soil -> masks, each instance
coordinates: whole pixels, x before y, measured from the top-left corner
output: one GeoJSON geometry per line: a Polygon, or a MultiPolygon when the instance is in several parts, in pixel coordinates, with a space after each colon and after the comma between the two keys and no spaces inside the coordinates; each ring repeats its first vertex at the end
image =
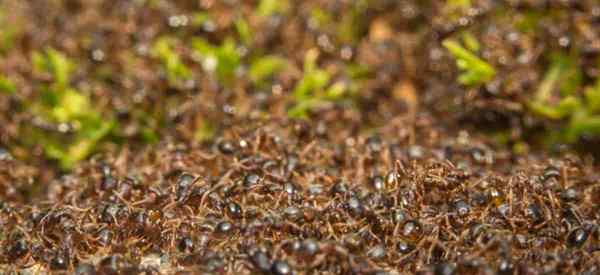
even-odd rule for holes
{"type": "Polygon", "coordinates": [[[539,139],[557,124],[532,115],[525,108],[548,68],[547,53],[577,51],[582,85],[591,85],[600,75],[597,61],[600,55],[600,4],[596,1],[474,1],[469,9],[451,14],[442,1],[370,1],[358,11],[351,37],[342,37],[336,23],[314,21],[315,8],[330,13],[333,22],[341,21],[357,4],[352,1],[291,1],[285,13],[262,17],[255,12],[259,1],[162,1],[43,0],[1,2],[8,22],[20,30],[11,48],[0,55],[0,72],[15,83],[18,93],[0,96],[0,244],[0,274],[525,274],[600,274],[600,172],[592,154],[596,139],[586,137],[574,146],[543,147],[539,139]],[[31,127],[58,134],[61,125],[46,124],[23,103],[39,95],[39,87],[53,79],[31,67],[31,53],[50,47],[62,51],[78,65],[70,78],[74,88],[85,92],[104,116],[116,119],[120,129],[103,140],[90,157],[67,171],[45,155],[43,147],[25,134],[31,127]],[[242,15],[252,30],[252,44],[237,47],[244,60],[270,53],[286,58],[288,65],[268,80],[268,85],[257,85],[246,76],[244,65],[230,83],[205,72],[187,45],[197,36],[217,45],[227,37],[237,37],[235,22],[242,15]],[[318,65],[331,73],[333,81],[353,82],[345,71],[351,63],[369,67],[353,98],[311,109],[306,119],[289,118],[287,110],[296,103],[291,94],[303,74],[304,55],[313,48],[319,52],[318,65]],[[469,31],[481,42],[481,56],[498,70],[493,82],[469,89],[458,83],[455,61],[442,46],[443,39],[469,31]],[[171,85],[159,61],[148,52],[156,38],[167,35],[179,40],[176,51],[192,72],[192,78],[181,85],[171,85]],[[193,13],[206,11],[212,19],[199,25],[192,24],[193,13]],[[197,129],[210,125],[209,138],[199,138],[197,129]],[[525,24],[535,24],[535,31],[527,31],[525,24]]]}

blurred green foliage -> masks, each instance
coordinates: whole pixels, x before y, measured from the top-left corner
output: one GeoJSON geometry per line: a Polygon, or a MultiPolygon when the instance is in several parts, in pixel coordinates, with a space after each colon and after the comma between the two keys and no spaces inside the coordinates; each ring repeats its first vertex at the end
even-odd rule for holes
{"type": "Polygon", "coordinates": [[[243,45],[250,46],[252,43],[253,39],[253,35],[248,24],[246,20],[242,18],[238,18],[234,23],[237,32],[243,45]]]}
{"type": "Polygon", "coordinates": [[[550,139],[557,141],[568,142],[575,142],[581,135],[586,134],[596,135],[600,134],[600,80],[596,80],[595,85],[583,89],[583,93],[577,93],[581,90],[582,84],[582,75],[578,65],[575,61],[577,56],[573,56],[561,54],[555,54],[552,58],[551,64],[539,86],[533,99],[526,104],[533,113],[550,120],[556,120],[565,121],[558,133],[550,135],[550,139]]]}
{"type": "Polygon", "coordinates": [[[6,11],[4,6],[0,5],[0,54],[4,54],[12,48],[15,40],[18,34],[18,26],[10,22],[6,19],[5,13],[6,11]]]}
{"type": "Polygon", "coordinates": [[[39,85],[40,97],[25,103],[35,115],[45,119],[54,124],[58,124],[60,131],[62,125],[68,125],[69,133],[59,134],[54,133],[48,134],[36,130],[32,135],[34,143],[42,145],[48,157],[58,160],[62,169],[69,169],[76,163],[84,159],[95,150],[98,142],[106,136],[115,125],[115,121],[106,118],[92,106],[90,97],[70,86],[70,78],[75,66],[63,53],[48,47],[44,52],[33,52],[32,57],[33,68],[36,73],[50,75],[52,79],[51,83],[39,85]]]}
{"type": "Polygon", "coordinates": [[[532,33],[536,31],[538,25],[540,20],[542,19],[544,14],[543,11],[535,10],[528,10],[515,19],[515,26],[520,32],[527,33],[532,33]]]}
{"type": "Polygon", "coordinates": [[[256,9],[256,13],[261,16],[266,17],[273,16],[277,14],[285,14],[289,8],[289,1],[287,0],[261,0],[258,5],[256,9]]]}
{"type": "Polygon", "coordinates": [[[580,74],[575,71],[579,70],[570,57],[563,55],[555,55],[548,70],[540,84],[532,101],[529,103],[531,110],[538,114],[551,119],[560,119],[566,116],[573,111],[577,104],[577,98],[573,95],[580,83],[580,74]],[[560,96],[565,96],[555,105],[549,104],[553,97],[553,93],[558,87],[560,92],[560,96]]]}
{"type": "Polygon", "coordinates": [[[448,9],[467,9],[471,7],[473,3],[472,2],[471,0],[446,0],[445,7],[448,9]]]}
{"type": "Polygon", "coordinates": [[[33,52],[32,57],[33,68],[39,73],[46,73],[52,76],[53,80],[53,84],[52,85],[58,88],[64,88],[68,86],[69,82],[70,75],[74,68],[74,64],[69,60],[63,54],[52,48],[47,48],[45,52],[33,52]]]}
{"type": "Polygon", "coordinates": [[[453,39],[447,39],[443,41],[443,45],[456,60],[457,67],[462,71],[458,78],[458,82],[467,86],[476,86],[484,84],[493,79],[496,73],[495,69],[488,63],[473,53],[478,51],[480,47],[476,39],[472,36],[468,34],[464,34],[462,39],[465,46],[453,39]]]}
{"type": "MultiPolygon", "coordinates": [[[[254,12],[262,19],[249,21],[240,11],[223,37],[220,29],[216,31],[215,15],[208,11],[192,12],[189,25],[216,34],[187,39],[183,29],[173,34],[158,37],[150,47],[150,54],[159,64],[170,86],[178,87],[193,77],[194,62],[186,63],[190,58],[195,61],[222,86],[228,88],[238,83],[249,84],[252,90],[269,88],[276,75],[293,62],[282,56],[254,47],[257,30],[253,30],[251,25],[259,25],[292,11],[290,0],[258,0],[254,12]]],[[[47,156],[57,160],[63,168],[68,169],[91,154],[117,125],[113,118],[104,118],[100,110],[94,107],[90,95],[71,86],[71,77],[76,68],[75,64],[61,52],[48,47],[44,51],[32,53],[31,59],[35,72],[51,80],[38,84],[39,97],[27,100],[25,107],[35,115],[55,126],[68,125],[63,131],[37,129],[31,136],[30,144],[41,144],[47,156]]],[[[600,81],[585,87],[583,75],[576,62],[577,54],[556,54],[551,59],[549,67],[534,96],[526,103],[529,112],[560,125],[560,133],[551,135],[563,141],[573,142],[584,133],[600,134],[600,81]]],[[[286,114],[293,118],[307,118],[311,111],[341,103],[353,103],[352,98],[361,88],[361,81],[370,75],[369,69],[360,64],[348,62],[335,70],[329,70],[318,65],[319,50],[313,49],[306,53],[300,78],[289,95],[293,103],[286,114]]],[[[345,10],[338,12],[310,3],[300,9],[305,16],[308,11],[308,25],[312,34],[324,34],[336,49],[347,45],[356,46],[367,33],[371,16],[369,12],[370,0],[357,0],[344,3],[345,10]]],[[[474,35],[465,31],[452,38],[444,40],[442,44],[455,60],[459,71],[457,82],[470,88],[475,88],[494,79],[497,73],[495,68],[480,56],[482,46],[474,35]]],[[[168,123],[162,109],[156,112],[133,108],[130,115],[138,124],[140,136],[143,143],[157,143],[160,139],[159,132],[168,123]]],[[[555,10],[524,10],[515,15],[514,27],[521,32],[531,34],[538,30],[541,21],[551,17],[555,10]]],[[[18,26],[7,23],[6,10],[0,6],[0,55],[11,49],[18,34],[18,26]]],[[[476,2],[471,0],[444,0],[442,15],[451,20],[460,19],[476,2]]],[[[211,139],[217,130],[215,124],[203,118],[197,118],[193,138],[199,142],[211,139]]],[[[17,86],[8,77],[0,75],[0,93],[13,94],[18,93],[17,86]]],[[[499,16],[513,18],[514,11],[498,7],[499,16]]],[[[161,1],[147,1],[149,5],[159,10],[161,1]]],[[[511,137],[505,132],[501,138],[508,141],[511,137]]],[[[130,51],[124,57],[135,56],[130,51]]]]}
{"type": "Polygon", "coordinates": [[[443,4],[443,13],[445,17],[449,20],[454,21],[458,20],[461,17],[468,12],[468,11],[474,4],[472,0],[446,0],[443,4]]]}
{"type": "Polygon", "coordinates": [[[202,120],[197,123],[197,128],[195,132],[194,133],[194,140],[198,142],[202,142],[210,140],[215,136],[216,132],[215,126],[211,123],[210,122],[205,120],[202,120]]]}
{"type": "Polygon", "coordinates": [[[210,15],[206,12],[195,12],[197,13],[193,13],[191,17],[191,25],[195,27],[200,27],[211,20],[210,15]]]}
{"type": "Polygon", "coordinates": [[[307,118],[309,111],[325,104],[338,101],[348,96],[350,91],[348,86],[344,81],[339,81],[331,84],[331,74],[325,70],[318,67],[317,62],[319,52],[315,49],[311,49],[306,53],[304,63],[303,76],[296,85],[292,93],[295,103],[288,111],[288,116],[295,118],[307,118]]]}
{"type": "Polygon", "coordinates": [[[161,62],[169,84],[173,86],[179,86],[183,82],[191,78],[192,74],[189,68],[182,62],[180,55],[176,52],[174,48],[177,43],[177,40],[171,37],[159,37],[154,43],[151,50],[151,54],[161,62]]]}
{"type": "Polygon", "coordinates": [[[266,55],[254,59],[251,63],[249,68],[248,73],[249,78],[255,85],[262,86],[267,79],[279,71],[285,68],[288,63],[286,59],[275,55],[266,55]]]}
{"type": "Polygon", "coordinates": [[[16,92],[16,87],[14,83],[11,80],[4,76],[0,75],[0,93],[13,94],[16,92]]]}
{"type": "Polygon", "coordinates": [[[333,43],[352,44],[354,45],[360,41],[361,34],[365,33],[368,26],[366,23],[366,15],[369,4],[369,0],[357,0],[355,1],[350,1],[348,6],[338,15],[325,10],[318,6],[311,8],[309,18],[309,25],[314,28],[322,32],[330,34],[332,38],[335,38],[333,43]]]}
{"type": "Polygon", "coordinates": [[[231,86],[237,70],[241,63],[241,56],[237,49],[235,41],[233,38],[226,38],[221,45],[213,45],[204,39],[202,38],[196,37],[192,39],[192,47],[197,55],[200,56],[203,69],[208,73],[215,74],[220,83],[225,86],[231,86]]]}

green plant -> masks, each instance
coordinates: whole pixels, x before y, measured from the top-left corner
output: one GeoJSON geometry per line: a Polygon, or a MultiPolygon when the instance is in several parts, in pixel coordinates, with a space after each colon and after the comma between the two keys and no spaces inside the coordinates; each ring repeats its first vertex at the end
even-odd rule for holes
{"type": "Polygon", "coordinates": [[[537,90],[532,101],[528,103],[530,108],[533,112],[551,119],[560,119],[570,114],[578,107],[579,99],[573,95],[580,83],[580,76],[573,77],[571,76],[578,75],[577,68],[572,59],[567,56],[561,55],[555,55],[552,61],[549,69],[546,73],[537,90]],[[552,95],[558,86],[563,98],[552,95]],[[555,104],[551,104],[553,100],[555,104]]]}
{"type": "Polygon", "coordinates": [[[193,13],[191,17],[191,25],[195,27],[200,27],[211,20],[209,13],[205,12],[195,12],[197,13],[193,13]]]}
{"type": "Polygon", "coordinates": [[[98,143],[108,134],[115,124],[113,120],[104,118],[101,113],[93,108],[90,97],[78,91],[70,86],[70,77],[75,65],[62,53],[49,47],[45,52],[34,52],[32,56],[33,68],[37,73],[50,75],[52,79],[50,83],[40,85],[39,89],[41,93],[40,97],[26,104],[34,114],[58,125],[69,125],[72,133],[67,134],[55,133],[46,134],[34,130],[33,137],[33,142],[42,145],[48,157],[58,160],[63,169],[70,169],[73,165],[89,156],[95,149],[98,143]]]}
{"type": "Polygon", "coordinates": [[[160,60],[167,77],[169,84],[175,86],[180,85],[182,82],[191,78],[192,74],[189,68],[184,64],[179,55],[174,49],[177,41],[173,38],[169,37],[159,37],[154,43],[151,50],[151,54],[156,58],[160,60]]]}
{"type": "Polygon", "coordinates": [[[18,34],[17,24],[14,24],[14,22],[7,22],[5,14],[5,7],[0,6],[0,54],[6,53],[8,51],[12,48],[15,40],[18,34]]]}
{"type": "Polygon", "coordinates": [[[496,73],[495,69],[488,63],[473,53],[479,50],[479,44],[475,38],[469,35],[463,35],[463,41],[467,47],[462,46],[458,41],[451,39],[447,39],[443,41],[443,45],[456,60],[457,67],[462,71],[458,78],[458,82],[467,86],[475,86],[484,84],[493,79],[496,73]]]}
{"type": "Polygon", "coordinates": [[[221,45],[217,46],[211,44],[207,41],[197,37],[192,39],[192,46],[195,52],[200,58],[204,70],[209,73],[214,73],[219,81],[226,86],[230,85],[234,78],[237,70],[241,63],[241,56],[236,47],[235,41],[231,38],[226,38],[221,45]]]}
{"type": "Polygon", "coordinates": [[[329,25],[334,21],[332,14],[318,7],[314,7],[310,12],[310,20],[314,26],[314,27],[319,28],[329,25]]]}
{"type": "Polygon", "coordinates": [[[16,91],[16,87],[12,81],[6,77],[1,75],[0,76],[0,91],[1,93],[14,94],[16,91]]]}
{"type": "Polygon", "coordinates": [[[551,65],[540,84],[533,99],[526,103],[532,113],[550,120],[566,121],[562,124],[560,134],[552,135],[552,138],[567,142],[573,142],[584,133],[595,135],[600,134],[600,79],[596,81],[595,85],[585,88],[582,95],[576,93],[581,86],[582,78],[574,57],[563,55],[554,55],[551,65]]]}
{"type": "Polygon", "coordinates": [[[514,22],[515,28],[517,28],[520,32],[525,33],[534,33],[536,30],[540,20],[544,18],[544,12],[537,10],[527,10],[517,15],[516,19],[511,17],[511,21],[514,22]]]}
{"type": "Polygon", "coordinates": [[[283,69],[287,64],[287,60],[281,57],[273,55],[266,55],[254,59],[251,63],[248,70],[248,76],[252,83],[259,86],[263,85],[265,81],[274,74],[279,71],[283,69]]]}
{"type": "Polygon", "coordinates": [[[445,7],[451,9],[467,9],[471,7],[473,3],[472,2],[471,0],[446,0],[445,7]]]}
{"type": "Polygon", "coordinates": [[[456,20],[458,19],[470,9],[473,5],[473,1],[471,0],[446,0],[443,7],[443,13],[448,19],[452,20],[456,20]]]}
{"type": "Polygon", "coordinates": [[[237,32],[242,43],[243,44],[247,46],[251,45],[253,40],[253,35],[251,31],[250,27],[245,19],[241,18],[238,18],[234,23],[237,32]]]}
{"type": "Polygon", "coordinates": [[[286,13],[289,8],[289,0],[261,0],[258,5],[256,9],[256,13],[261,16],[266,17],[272,16],[278,14],[282,14],[286,13]]]}
{"type": "Polygon", "coordinates": [[[340,19],[336,24],[336,35],[339,40],[344,43],[348,43],[355,44],[359,42],[361,35],[365,28],[367,15],[366,15],[369,4],[369,0],[358,0],[350,2],[351,4],[347,12],[343,12],[340,19]]]}
{"type": "Polygon", "coordinates": [[[288,116],[295,118],[306,118],[309,111],[325,104],[334,102],[342,99],[349,94],[348,85],[341,81],[330,84],[331,78],[331,74],[317,66],[318,50],[312,49],[306,53],[304,64],[304,73],[302,78],[296,85],[293,91],[293,97],[296,103],[288,111],[288,116]]]}
{"type": "Polygon", "coordinates": [[[208,121],[203,119],[197,121],[196,126],[197,128],[194,133],[194,140],[201,142],[207,141],[213,139],[216,133],[215,125],[214,125],[208,121]]]}

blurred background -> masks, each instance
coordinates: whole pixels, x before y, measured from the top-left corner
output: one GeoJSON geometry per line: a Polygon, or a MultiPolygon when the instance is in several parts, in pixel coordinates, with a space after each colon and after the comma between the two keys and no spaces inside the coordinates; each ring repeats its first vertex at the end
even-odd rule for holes
{"type": "Polygon", "coordinates": [[[449,0],[429,1],[389,0],[318,0],[302,1],[280,0],[203,0],[191,1],[135,0],[130,1],[68,0],[5,1],[0,1],[0,159],[16,158],[47,178],[72,170],[84,160],[127,150],[137,150],[158,144],[185,144],[192,147],[212,146],[227,137],[232,126],[265,121],[300,122],[332,140],[393,126],[391,131],[414,142],[428,143],[413,133],[415,127],[433,127],[451,135],[468,133],[480,136],[492,147],[503,148],[519,156],[539,151],[558,153],[571,150],[593,154],[600,146],[596,146],[600,129],[600,3],[595,0],[449,0]]]}

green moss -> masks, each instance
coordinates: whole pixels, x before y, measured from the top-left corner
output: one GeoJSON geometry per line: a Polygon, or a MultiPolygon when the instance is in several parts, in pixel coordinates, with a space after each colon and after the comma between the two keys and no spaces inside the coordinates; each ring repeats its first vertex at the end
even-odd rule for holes
{"type": "Polygon", "coordinates": [[[461,17],[461,15],[465,13],[470,8],[473,6],[473,2],[470,0],[446,0],[444,4],[443,9],[444,14],[448,19],[452,20],[456,20],[461,17]]]}
{"type": "Polygon", "coordinates": [[[581,107],[581,103],[579,99],[570,95],[569,97],[563,98],[559,103],[555,105],[551,105],[545,102],[537,101],[530,102],[529,105],[530,110],[539,115],[552,119],[561,119],[566,117],[573,113],[576,110],[581,107]]]}
{"type": "Polygon", "coordinates": [[[241,63],[241,57],[237,49],[235,41],[231,38],[226,38],[221,45],[216,46],[201,38],[194,38],[192,41],[192,47],[197,55],[201,56],[202,65],[205,71],[212,74],[215,74],[218,80],[225,86],[229,86],[234,79],[237,70],[241,63]]]}
{"type": "Polygon", "coordinates": [[[175,50],[174,48],[177,42],[176,39],[169,37],[159,37],[154,43],[151,50],[151,54],[161,62],[168,81],[170,85],[175,86],[181,85],[182,82],[191,78],[192,76],[191,70],[184,64],[179,54],[175,50]]]}
{"type": "Polygon", "coordinates": [[[349,94],[349,86],[344,82],[340,82],[330,83],[332,77],[330,73],[322,69],[317,66],[318,51],[315,48],[307,52],[304,63],[304,72],[303,76],[296,85],[293,91],[294,105],[288,111],[288,116],[295,118],[308,118],[308,111],[328,103],[332,103],[346,98],[349,94]]]}
{"type": "Polygon", "coordinates": [[[600,113],[600,80],[599,78],[596,82],[595,86],[591,87],[588,87],[584,92],[584,97],[587,103],[587,108],[588,112],[595,113],[600,113]]]}
{"type": "MultiPolygon", "coordinates": [[[[457,40],[448,39],[443,41],[443,45],[456,60],[457,67],[462,71],[458,78],[458,82],[467,86],[475,86],[484,84],[493,79],[496,74],[495,69],[487,62],[480,58],[469,49],[462,46],[457,40]]],[[[473,42],[474,38],[467,36],[466,43],[471,48],[478,48],[479,43],[473,42]]]]}
{"type": "Polygon", "coordinates": [[[471,7],[472,5],[472,1],[470,0],[446,0],[445,6],[447,7],[445,8],[458,9],[467,9],[471,7]]]}
{"type": "Polygon", "coordinates": [[[43,84],[38,87],[41,92],[40,96],[24,103],[35,115],[47,119],[49,123],[71,125],[73,132],[68,134],[56,133],[43,133],[43,130],[33,129],[31,142],[42,145],[46,156],[57,160],[63,169],[70,169],[78,162],[86,158],[94,152],[99,142],[116,126],[113,119],[105,117],[93,107],[90,97],[70,86],[70,77],[76,66],[64,54],[50,47],[43,52],[33,52],[32,57],[33,66],[37,73],[46,74],[52,76],[52,82],[48,84],[43,84]]]}
{"type": "Polygon", "coordinates": [[[534,97],[531,101],[527,102],[528,107],[531,112],[543,118],[558,121],[562,129],[558,134],[549,135],[554,142],[575,142],[581,135],[586,134],[596,135],[600,134],[600,80],[596,81],[595,85],[584,89],[583,94],[579,93],[582,85],[581,74],[575,61],[578,56],[569,56],[562,54],[553,55],[550,67],[542,80],[534,97]],[[552,104],[558,100],[558,103],[552,104]]]}
{"type": "Polygon", "coordinates": [[[75,65],[64,55],[60,52],[52,48],[48,48],[43,52],[34,52],[32,55],[32,61],[34,70],[39,73],[47,73],[53,77],[53,85],[62,88],[69,86],[70,77],[75,65]]]}
{"type": "Polygon", "coordinates": [[[358,0],[356,1],[351,1],[352,5],[348,9],[350,11],[342,13],[341,18],[337,23],[336,30],[336,34],[341,43],[356,44],[360,40],[361,34],[365,29],[365,21],[367,9],[369,5],[369,1],[365,0],[358,0]]]}
{"type": "Polygon", "coordinates": [[[13,94],[16,92],[16,87],[14,83],[11,80],[4,76],[0,75],[0,93],[13,94]]]}
{"type": "Polygon", "coordinates": [[[539,22],[543,17],[544,13],[539,11],[533,10],[528,10],[516,18],[515,23],[515,27],[520,31],[524,33],[531,33],[535,32],[538,26],[539,22]]]}
{"type": "Polygon", "coordinates": [[[251,45],[253,40],[253,36],[249,25],[248,25],[247,21],[242,18],[240,18],[235,21],[234,25],[242,43],[247,46],[251,45]]]}
{"type": "Polygon", "coordinates": [[[0,54],[4,54],[13,48],[16,39],[19,34],[19,30],[17,25],[13,22],[8,22],[5,15],[5,8],[0,2],[0,54]]]}
{"type": "Polygon", "coordinates": [[[549,68],[541,82],[537,90],[533,101],[541,105],[545,104],[550,101],[554,96],[556,98],[555,91],[559,91],[561,96],[566,96],[573,95],[581,85],[581,74],[574,61],[577,58],[561,54],[554,54],[551,59],[551,63],[549,68]]]}
{"type": "Polygon", "coordinates": [[[321,28],[325,26],[330,24],[333,20],[331,14],[320,8],[316,7],[311,10],[310,15],[310,20],[314,23],[316,28],[321,28]]]}
{"type": "Polygon", "coordinates": [[[208,141],[213,139],[216,133],[216,131],[215,126],[211,123],[205,120],[202,120],[199,124],[195,132],[194,133],[194,138],[197,142],[201,142],[208,141]]]}
{"type": "Polygon", "coordinates": [[[193,14],[192,13],[191,19],[190,21],[192,26],[196,27],[200,27],[204,25],[206,23],[211,20],[209,13],[205,12],[197,12],[193,14]]]}
{"type": "Polygon", "coordinates": [[[287,64],[287,60],[281,57],[273,55],[265,55],[257,58],[251,62],[248,72],[249,79],[256,85],[261,85],[270,77],[274,74],[283,69],[287,64]]]}
{"type": "Polygon", "coordinates": [[[266,17],[272,16],[278,14],[284,14],[288,11],[289,7],[289,1],[287,0],[260,0],[260,1],[256,9],[256,13],[261,16],[266,17]]]}

